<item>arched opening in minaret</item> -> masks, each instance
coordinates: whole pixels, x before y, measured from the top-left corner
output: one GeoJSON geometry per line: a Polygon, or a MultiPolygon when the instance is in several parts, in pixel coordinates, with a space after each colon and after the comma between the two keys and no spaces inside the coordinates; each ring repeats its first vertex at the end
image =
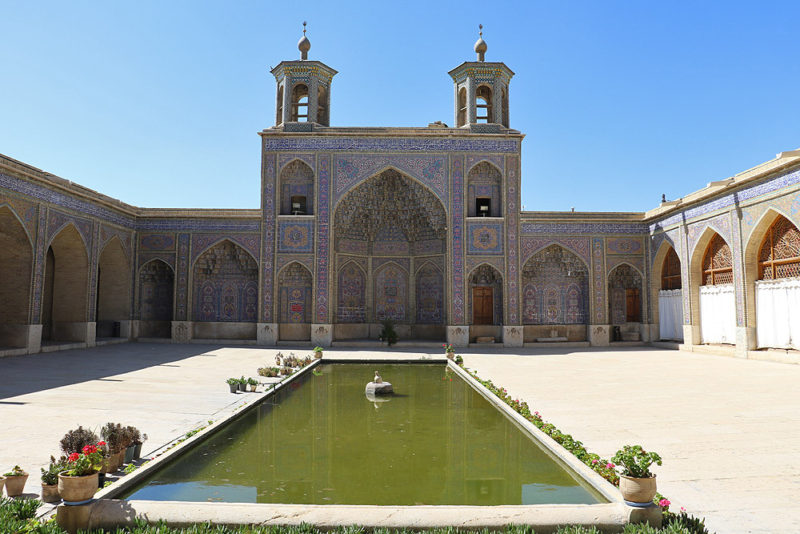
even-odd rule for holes
{"type": "Polygon", "coordinates": [[[383,320],[392,320],[400,339],[444,339],[446,314],[446,211],[441,201],[427,187],[394,169],[387,169],[363,182],[345,195],[335,208],[333,237],[334,241],[336,276],[334,338],[339,339],[377,338],[383,320]]]}
{"type": "Polygon", "coordinates": [[[292,122],[309,122],[309,93],[308,86],[299,82],[292,88],[292,122]]]}
{"type": "Polygon", "coordinates": [[[476,123],[490,123],[494,121],[493,118],[492,89],[486,85],[482,85],[477,88],[476,95],[476,123]]]}

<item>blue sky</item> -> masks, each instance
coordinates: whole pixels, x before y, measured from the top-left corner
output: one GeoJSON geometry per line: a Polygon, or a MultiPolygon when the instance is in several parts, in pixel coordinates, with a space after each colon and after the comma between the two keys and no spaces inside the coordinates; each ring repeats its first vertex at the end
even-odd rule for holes
{"type": "Polygon", "coordinates": [[[302,20],[309,21],[310,56],[339,70],[332,87],[331,125],[336,126],[423,126],[438,119],[453,124],[453,92],[448,70],[473,58],[478,23],[484,23],[488,61],[503,61],[516,73],[510,88],[510,125],[526,134],[523,144],[523,204],[527,210],[644,211],[657,206],[662,193],[673,199],[770,159],[779,151],[800,148],[800,66],[796,22],[800,17],[800,2],[595,1],[533,2],[166,2],[3,2],[0,59],[4,74],[0,90],[0,152],[129,203],[147,207],[259,208],[259,131],[274,124],[275,83],[268,69],[285,59],[296,59],[302,20]]]}

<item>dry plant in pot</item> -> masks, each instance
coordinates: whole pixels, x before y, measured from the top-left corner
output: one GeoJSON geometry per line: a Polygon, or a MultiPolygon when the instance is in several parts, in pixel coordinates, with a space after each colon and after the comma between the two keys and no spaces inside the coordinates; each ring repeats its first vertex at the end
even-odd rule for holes
{"type": "Polygon", "coordinates": [[[640,445],[626,445],[621,449],[617,451],[612,460],[621,469],[619,487],[624,499],[631,503],[650,505],[657,491],[656,476],[648,470],[652,464],[662,465],[662,459],[657,453],[645,451],[640,445]]]}
{"type": "Polygon", "coordinates": [[[41,467],[41,484],[42,488],[41,497],[42,501],[48,503],[58,502],[61,498],[58,489],[58,475],[67,468],[67,458],[63,455],[58,461],[51,455],[49,465],[47,469],[41,467]]]}
{"type": "Polygon", "coordinates": [[[23,470],[20,466],[15,465],[12,470],[2,474],[5,478],[5,490],[8,497],[14,497],[22,495],[26,481],[28,477],[28,473],[23,470]]]}

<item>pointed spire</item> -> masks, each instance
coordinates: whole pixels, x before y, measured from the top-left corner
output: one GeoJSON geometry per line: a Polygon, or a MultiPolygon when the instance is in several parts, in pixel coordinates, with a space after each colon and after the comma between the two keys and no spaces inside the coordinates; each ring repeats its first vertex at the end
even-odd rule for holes
{"type": "Polygon", "coordinates": [[[308,51],[310,50],[311,44],[309,40],[306,36],[306,28],[307,22],[303,20],[303,37],[299,40],[298,44],[298,48],[301,53],[301,60],[308,60],[308,51]]]}
{"type": "Polygon", "coordinates": [[[479,24],[479,38],[476,42],[474,46],[474,50],[477,54],[477,61],[481,62],[485,62],[485,53],[488,47],[486,43],[482,37],[482,31],[483,27],[482,24],[479,24]]]}

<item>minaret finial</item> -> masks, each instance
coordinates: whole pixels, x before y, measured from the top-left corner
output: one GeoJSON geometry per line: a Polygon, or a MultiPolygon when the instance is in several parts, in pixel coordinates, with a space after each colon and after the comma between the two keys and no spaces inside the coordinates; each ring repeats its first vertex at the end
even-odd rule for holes
{"type": "Polygon", "coordinates": [[[479,23],[479,39],[475,44],[474,49],[477,54],[477,61],[482,62],[484,61],[485,53],[488,47],[486,43],[482,38],[482,33],[483,25],[479,23]]]}
{"type": "Polygon", "coordinates": [[[298,43],[298,47],[301,52],[301,60],[308,60],[308,52],[311,46],[310,42],[306,36],[306,28],[307,22],[303,20],[303,36],[298,43]]]}

